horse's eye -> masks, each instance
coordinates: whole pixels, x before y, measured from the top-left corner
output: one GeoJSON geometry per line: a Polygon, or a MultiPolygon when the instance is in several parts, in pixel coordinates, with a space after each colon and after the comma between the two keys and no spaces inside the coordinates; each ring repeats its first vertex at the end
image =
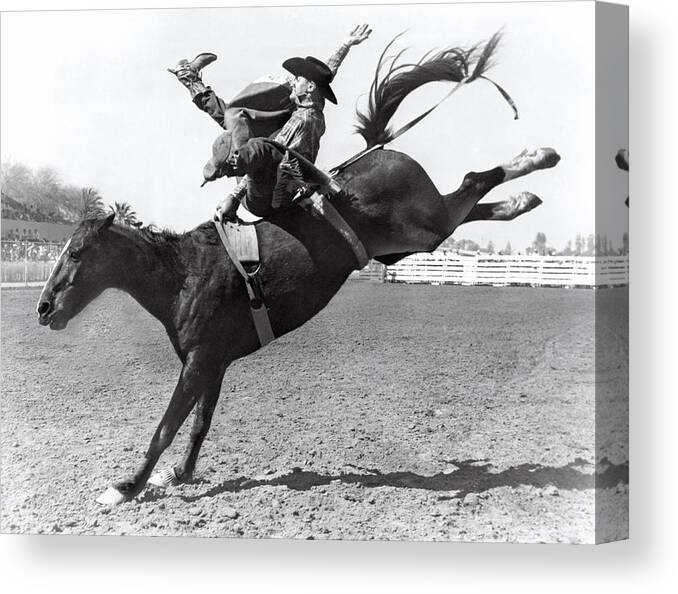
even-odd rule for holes
{"type": "Polygon", "coordinates": [[[80,260],[80,256],[79,252],[73,251],[72,250],[69,254],[70,259],[77,262],[78,261],[80,260]]]}

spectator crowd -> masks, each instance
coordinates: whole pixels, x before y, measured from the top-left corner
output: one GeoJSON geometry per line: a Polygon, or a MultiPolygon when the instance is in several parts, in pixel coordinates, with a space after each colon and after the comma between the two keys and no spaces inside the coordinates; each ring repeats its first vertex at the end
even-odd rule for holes
{"type": "Polygon", "coordinates": [[[52,262],[57,259],[63,247],[62,243],[53,243],[30,241],[5,241],[4,239],[1,243],[1,258],[3,262],[22,262],[25,260],[29,262],[52,262]]]}

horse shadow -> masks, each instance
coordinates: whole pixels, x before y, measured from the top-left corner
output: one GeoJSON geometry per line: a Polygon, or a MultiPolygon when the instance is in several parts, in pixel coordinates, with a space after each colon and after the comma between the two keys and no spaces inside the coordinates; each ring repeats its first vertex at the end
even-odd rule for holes
{"type": "Polygon", "coordinates": [[[327,485],[337,481],[345,484],[358,485],[368,488],[388,486],[406,489],[421,489],[451,493],[441,495],[440,500],[462,498],[469,493],[480,493],[499,487],[531,486],[541,488],[552,485],[561,490],[580,490],[616,487],[620,484],[629,484],[629,462],[614,465],[605,457],[598,463],[595,472],[587,472],[583,469],[592,467],[591,463],[581,458],[577,458],[572,462],[560,467],[554,467],[527,463],[511,467],[499,472],[492,472],[492,465],[485,460],[448,461],[457,468],[452,472],[426,476],[407,471],[383,473],[375,469],[361,469],[368,473],[348,473],[330,474],[294,469],[288,474],[267,479],[257,479],[242,477],[225,481],[200,494],[179,497],[187,503],[229,492],[235,493],[263,486],[285,486],[291,490],[306,491],[314,487],[327,485]]]}

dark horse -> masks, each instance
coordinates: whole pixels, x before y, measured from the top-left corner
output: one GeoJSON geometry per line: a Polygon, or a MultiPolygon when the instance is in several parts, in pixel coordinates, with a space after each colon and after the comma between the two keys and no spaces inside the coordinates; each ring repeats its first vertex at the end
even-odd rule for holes
{"type": "MultiPolygon", "coordinates": [[[[225,253],[213,223],[205,223],[182,235],[115,225],[111,215],[103,219],[84,221],[79,225],[60,256],[40,296],[37,308],[40,324],[60,330],[107,287],[126,291],[162,323],[183,366],[176,387],[141,463],[133,473],[110,487],[98,501],[111,505],[132,499],[144,489],[156,464],[193,408],[195,415],[186,454],[172,470],[176,482],[190,481],[218,399],[224,374],[230,363],[257,350],[260,346],[251,316],[245,283],[225,253]]],[[[526,191],[518,201],[484,205],[475,204],[493,188],[507,181],[556,164],[560,158],[552,148],[522,153],[507,164],[483,172],[467,174],[458,190],[441,196],[421,166],[403,153],[380,149],[371,152],[336,175],[343,190],[332,202],[363,243],[369,257],[394,262],[409,253],[433,250],[461,224],[473,220],[508,220],[541,202],[526,191]]],[[[323,309],[356,267],[355,254],[337,231],[324,220],[293,206],[257,223],[261,264],[256,274],[268,308],[272,329],[277,337],[294,330],[323,309]]]]}

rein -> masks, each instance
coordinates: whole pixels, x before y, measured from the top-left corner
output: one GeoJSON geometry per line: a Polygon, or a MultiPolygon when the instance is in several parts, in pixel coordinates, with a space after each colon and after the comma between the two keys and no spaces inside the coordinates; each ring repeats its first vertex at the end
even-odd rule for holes
{"type": "Polygon", "coordinates": [[[310,195],[305,195],[296,202],[313,216],[318,216],[326,220],[341,236],[344,241],[350,246],[356,260],[356,270],[360,270],[368,264],[369,258],[363,244],[355,232],[331,203],[329,199],[322,194],[314,192],[310,195]]]}

